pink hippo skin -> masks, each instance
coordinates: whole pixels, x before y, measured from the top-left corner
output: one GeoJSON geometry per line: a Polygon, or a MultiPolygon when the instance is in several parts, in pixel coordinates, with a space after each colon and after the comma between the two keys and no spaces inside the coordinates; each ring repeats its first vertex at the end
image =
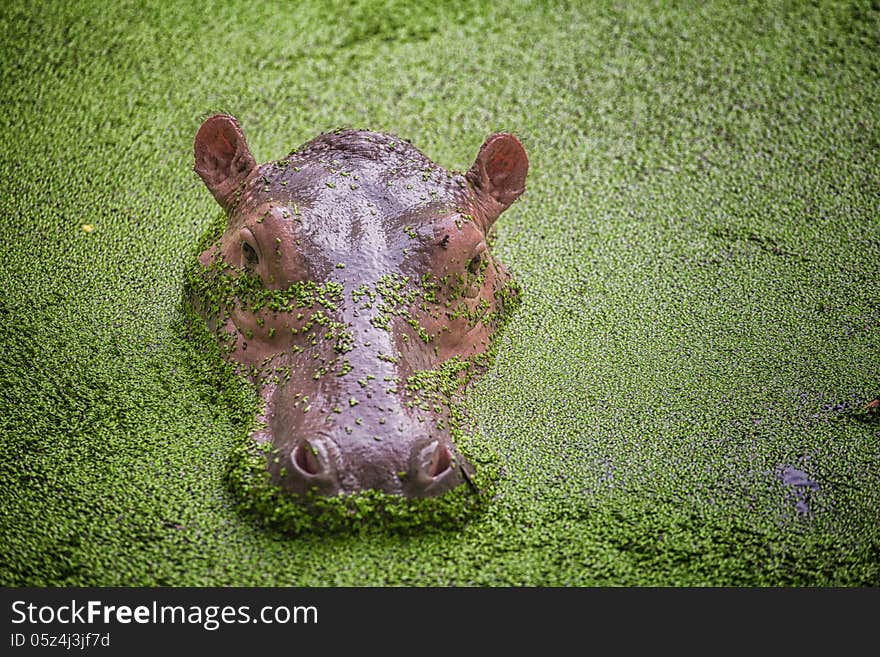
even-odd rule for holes
{"type": "Polygon", "coordinates": [[[230,115],[215,115],[205,121],[194,138],[195,170],[228,216],[222,236],[199,256],[201,285],[193,294],[195,306],[222,344],[224,355],[258,386],[266,406],[254,439],[275,444],[277,457],[267,462],[274,479],[292,493],[344,494],[373,489],[407,497],[432,497],[461,484],[472,470],[450,439],[448,408],[412,404],[405,391],[407,378],[456,356],[465,360],[485,352],[506,303],[516,296],[507,271],[488,249],[487,236],[497,217],[523,193],[529,161],[520,142],[508,133],[493,134],[486,140],[465,176],[439,167],[410,144],[390,134],[348,129],[322,134],[281,160],[257,165],[237,121],[230,115]]]}

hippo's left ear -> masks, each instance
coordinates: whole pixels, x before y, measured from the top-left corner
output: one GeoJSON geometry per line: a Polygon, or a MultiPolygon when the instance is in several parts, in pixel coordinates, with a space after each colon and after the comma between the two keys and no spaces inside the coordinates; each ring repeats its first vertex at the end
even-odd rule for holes
{"type": "Polygon", "coordinates": [[[209,118],[203,123],[196,136],[194,144],[195,170],[222,207],[227,210],[231,206],[233,193],[238,187],[256,168],[256,162],[250,151],[242,130],[236,119],[230,115],[218,114],[209,118]]]}
{"type": "Polygon", "coordinates": [[[508,133],[497,133],[490,136],[483,144],[474,163],[465,176],[477,193],[478,200],[489,221],[493,221],[525,191],[525,182],[528,170],[528,158],[522,145],[516,137],[508,133]]]}

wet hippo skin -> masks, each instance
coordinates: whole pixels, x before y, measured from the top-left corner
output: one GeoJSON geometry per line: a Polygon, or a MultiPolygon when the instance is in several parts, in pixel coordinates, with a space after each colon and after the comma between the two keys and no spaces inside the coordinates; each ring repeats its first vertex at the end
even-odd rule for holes
{"type": "Polygon", "coordinates": [[[222,235],[199,256],[201,284],[192,302],[221,344],[223,355],[258,386],[265,407],[253,439],[274,444],[276,457],[266,461],[274,480],[290,492],[332,495],[373,489],[407,497],[433,497],[462,483],[472,471],[451,440],[449,410],[441,405],[413,405],[404,391],[411,376],[454,358],[469,359],[484,353],[513,292],[509,274],[490,251],[486,240],[498,216],[523,193],[528,167],[527,155],[516,137],[502,132],[487,138],[466,175],[446,171],[405,141],[389,134],[349,129],[322,134],[280,160],[257,165],[236,118],[220,114],[207,119],[195,135],[195,169],[227,217],[222,235]]]}

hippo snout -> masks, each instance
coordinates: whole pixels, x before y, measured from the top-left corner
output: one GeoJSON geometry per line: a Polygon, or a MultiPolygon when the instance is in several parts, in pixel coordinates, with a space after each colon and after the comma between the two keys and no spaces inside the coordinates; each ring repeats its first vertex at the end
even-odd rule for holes
{"type": "Polygon", "coordinates": [[[286,458],[280,459],[274,473],[282,485],[291,492],[301,494],[312,492],[327,496],[364,490],[376,490],[413,498],[436,496],[462,483],[461,458],[455,454],[448,443],[440,439],[426,439],[415,442],[407,452],[390,446],[385,448],[367,444],[358,449],[349,444],[349,458],[332,438],[325,436],[312,436],[297,441],[286,458]]]}

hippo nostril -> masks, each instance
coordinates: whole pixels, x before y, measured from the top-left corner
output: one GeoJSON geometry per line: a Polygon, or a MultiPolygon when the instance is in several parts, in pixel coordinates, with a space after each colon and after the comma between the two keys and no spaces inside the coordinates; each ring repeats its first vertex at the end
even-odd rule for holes
{"type": "Polygon", "coordinates": [[[453,452],[453,447],[444,441],[427,439],[429,440],[419,444],[412,455],[411,471],[414,476],[407,478],[404,487],[404,494],[410,497],[429,497],[439,495],[463,482],[462,468],[458,467],[459,456],[453,452]]]}
{"type": "MultiPolygon", "coordinates": [[[[289,461],[279,462],[275,471],[276,476],[287,490],[297,494],[306,494],[313,492],[323,495],[334,495],[341,489],[332,442],[317,436],[313,436],[308,439],[299,439],[289,454],[289,461]]],[[[278,462],[278,458],[270,462],[270,469],[273,462],[278,462]]]]}
{"type": "Polygon", "coordinates": [[[450,468],[451,464],[451,456],[447,447],[441,443],[437,443],[426,469],[426,474],[432,478],[436,478],[450,468]]]}
{"type": "Polygon", "coordinates": [[[301,441],[295,448],[292,460],[296,466],[304,472],[311,475],[316,475],[322,470],[318,457],[317,450],[307,441],[301,441]]]}

